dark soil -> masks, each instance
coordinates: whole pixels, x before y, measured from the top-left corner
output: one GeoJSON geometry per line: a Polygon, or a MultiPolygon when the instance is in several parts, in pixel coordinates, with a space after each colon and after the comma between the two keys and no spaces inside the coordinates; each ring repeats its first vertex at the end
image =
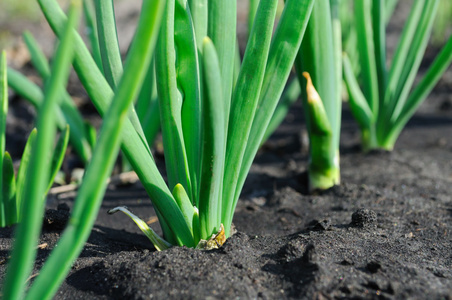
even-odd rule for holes
{"type": "MultiPolygon", "coordinates": [[[[234,224],[238,232],[227,240],[222,249],[206,251],[177,247],[161,252],[155,251],[147,239],[126,216],[118,214],[111,216],[106,213],[112,207],[125,204],[140,217],[151,222],[155,214],[144,190],[139,182],[123,186],[110,185],[95,226],[84,250],[54,299],[314,299],[452,299],[452,115],[450,105],[452,98],[452,72],[451,68],[402,133],[393,152],[360,153],[359,131],[345,106],[341,145],[341,185],[314,195],[308,195],[306,178],[307,156],[302,137],[303,125],[301,108],[298,104],[291,110],[284,123],[258,154],[247,180],[234,217],[234,224]]],[[[47,243],[38,252],[35,275],[59,239],[76,192],[67,192],[50,198],[40,244],[47,243]]],[[[0,279],[4,275],[12,240],[13,228],[0,229],[0,279]]],[[[9,105],[21,110],[26,106],[17,98],[9,105]]],[[[10,124],[20,124],[19,118],[10,124]]],[[[158,223],[151,226],[158,230],[158,223]]]]}

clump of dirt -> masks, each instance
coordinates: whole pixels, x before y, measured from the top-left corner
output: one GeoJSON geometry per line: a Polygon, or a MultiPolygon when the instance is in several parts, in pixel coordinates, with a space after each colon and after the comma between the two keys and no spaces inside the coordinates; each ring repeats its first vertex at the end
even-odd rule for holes
{"type": "Polygon", "coordinates": [[[371,210],[367,209],[359,209],[352,214],[352,218],[351,225],[355,227],[359,227],[361,228],[366,227],[370,227],[374,226],[377,220],[377,216],[375,212],[371,210]]]}

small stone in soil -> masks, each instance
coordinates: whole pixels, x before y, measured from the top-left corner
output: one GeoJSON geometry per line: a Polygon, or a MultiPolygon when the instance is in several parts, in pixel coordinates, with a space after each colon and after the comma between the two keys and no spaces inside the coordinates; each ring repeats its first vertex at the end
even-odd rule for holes
{"type": "Polygon", "coordinates": [[[369,281],[366,285],[365,283],[365,286],[371,289],[376,290],[380,290],[380,288],[377,282],[373,281],[369,281]]]}
{"type": "Polygon", "coordinates": [[[330,229],[331,225],[331,219],[328,218],[317,222],[313,227],[313,230],[320,231],[325,231],[330,229]]]}
{"type": "Polygon", "coordinates": [[[290,261],[294,259],[302,257],[304,253],[305,249],[305,245],[301,240],[297,239],[291,241],[281,249],[280,248],[279,255],[282,256],[286,261],[290,261]]]}
{"type": "Polygon", "coordinates": [[[378,270],[382,267],[380,263],[373,261],[372,261],[368,263],[366,267],[369,272],[373,274],[378,272],[378,270]]]}
{"type": "Polygon", "coordinates": [[[309,263],[315,264],[317,261],[318,260],[317,253],[313,244],[308,244],[305,249],[304,254],[302,258],[304,262],[309,263]]]}
{"type": "Polygon", "coordinates": [[[355,263],[351,260],[347,258],[343,259],[345,260],[342,260],[340,264],[345,266],[349,266],[354,264],[355,263]]]}
{"type": "Polygon", "coordinates": [[[447,99],[443,101],[439,106],[439,110],[442,111],[448,111],[452,110],[452,101],[451,99],[447,99]]]}
{"type": "Polygon", "coordinates": [[[46,210],[43,222],[44,227],[49,230],[63,230],[65,227],[69,219],[70,215],[69,208],[67,204],[63,203],[58,205],[57,210],[51,209],[46,210]]]}
{"type": "Polygon", "coordinates": [[[375,212],[373,210],[365,209],[357,209],[352,215],[352,220],[351,224],[352,226],[361,228],[374,226],[377,220],[377,216],[375,212]]]}

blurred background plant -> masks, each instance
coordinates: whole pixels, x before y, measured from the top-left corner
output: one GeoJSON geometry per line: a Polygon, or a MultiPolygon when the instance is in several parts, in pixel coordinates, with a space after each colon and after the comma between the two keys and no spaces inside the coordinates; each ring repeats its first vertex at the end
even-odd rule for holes
{"type": "Polygon", "coordinates": [[[437,16],[435,20],[433,25],[432,42],[435,45],[440,46],[446,42],[447,38],[451,33],[452,29],[452,1],[448,0],[440,0],[439,5],[437,16]]]}
{"type": "Polygon", "coordinates": [[[365,152],[376,149],[392,150],[397,139],[403,128],[418,108],[427,97],[448,67],[452,58],[452,36],[448,39],[447,43],[441,46],[441,50],[424,75],[419,72],[428,45],[440,2],[439,0],[420,1],[413,1],[411,6],[406,6],[410,12],[402,28],[396,30],[401,33],[395,48],[391,48],[387,39],[387,25],[397,4],[402,2],[395,0],[363,0],[354,2],[346,1],[341,14],[345,24],[351,29],[346,33],[344,41],[344,76],[349,96],[349,105],[352,113],[361,129],[362,137],[362,148],[365,152]],[[420,80],[416,85],[416,78],[420,80]]]}
{"type": "MultiPolygon", "coordinates": [[[[34,0],[2,0],[0,3],[0,49],[6,49],[14,44],[14,37],[19,36],[23,30],[27,27],[27,24],[34,24],[39,23],[42,19],[42,14],[36,1],[34,0]]],[[[68,4],[68,0],[58,0],[62,3],[68,4]]]]}
{"type": "Polygon", "coordinates": [[[17,18],[26,20],[25,19],[33,21],[39,20],[41,15],[36,1],[32,0],[2,0],[0,13],[0,17],[3,23],[10,21],[17,18]]]}

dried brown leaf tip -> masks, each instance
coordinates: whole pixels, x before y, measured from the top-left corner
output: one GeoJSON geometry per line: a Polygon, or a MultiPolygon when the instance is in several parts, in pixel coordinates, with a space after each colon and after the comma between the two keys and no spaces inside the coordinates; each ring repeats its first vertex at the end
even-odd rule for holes
{"type": "Polygon", "coordinates": [[[306,78],[307,82],[306,88],[307,96],[307,101],[311,103],[321,101],[321,99],[312,82],[312,80],[309,73],[307,72],[303,72],[302,75],[306,78]]]}
{"type": "Polygon", "coordinates": [[[217,233],[212,235],[210,239],[206,240],[200,240],[196,248],[198,249],[207,250],[217,249],[219,248],[225,243],[226,239],[224,228],[223,224],[220,224],[220,229],[217,233]]]}

